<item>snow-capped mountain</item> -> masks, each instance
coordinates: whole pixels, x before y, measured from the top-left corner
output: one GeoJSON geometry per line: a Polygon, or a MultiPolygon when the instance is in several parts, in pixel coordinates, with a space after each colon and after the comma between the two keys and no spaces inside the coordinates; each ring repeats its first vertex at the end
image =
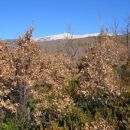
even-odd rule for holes
{"type": "Polygon", "coordinates": [[[51,41],[58,40],[71,39],[75,39],[88,37],[97,36],[100,34],[98,33],[88,34],[80,35],[76,35],[68,33],[62,33],[64,34],[60,34],[54,35],[46,36],[35,38],[36,41],[51,41]]]}

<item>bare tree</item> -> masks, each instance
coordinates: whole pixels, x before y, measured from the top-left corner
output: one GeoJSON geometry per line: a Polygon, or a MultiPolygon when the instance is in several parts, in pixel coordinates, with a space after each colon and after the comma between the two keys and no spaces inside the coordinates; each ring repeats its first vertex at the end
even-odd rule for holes
{"type": "Polygon", "coordinates": [[[130,32],[130,16],[128,16],[126,21],[125,32],[126,38],[126,42],[128,50],[128,58],[130,61],[130,42],[129,38],[130,32]]]}
{"type": "Polygon", "coordinates": [[[100,44],[104,43],[107,39],[108,34],[107,36],[108,33],[108,29],[105,25],[101,25],[100,29],[100,33],[98,37],[98,41],[100,44]]]}
{"type": "Polygon", "coordinates": [[[112,32],[115,38],[115,42],[119,41],[118,40],[118,36],[119,28],[119,23],[118,19],[114,18],[113,23],[111,28],[112,30],[112,32]]]}
{"type": "Polygon", "coordinates": [[[130,28],[130,16],[128,16],[126,26],[126,38],[127,46],[129,44],[129,40],[130,28]]]}
{"type": "Polygon", "coordinates": [[[69,57],[70,56],[73,60],[74,59],[78,51],[78,47],[79,48],[77,43],[75,42],[74,41],[74,37],[71,26],[69,23],[67,26],[67,31],[65,35],[65,44],[64,45],[65,51],[69,57]]]}

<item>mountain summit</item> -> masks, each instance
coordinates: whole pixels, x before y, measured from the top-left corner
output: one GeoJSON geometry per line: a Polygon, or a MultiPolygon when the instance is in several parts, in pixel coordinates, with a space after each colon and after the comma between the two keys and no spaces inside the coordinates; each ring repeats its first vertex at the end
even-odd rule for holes
{"type": "Polygon", "coordinates": [[[36,41],[53,41],[58,40],[71,39],[76,39],[88,37],[98,36],[100,34],[98,33],[86,34],[82,35],[78,35],[67,33],[62,33],[64,34],[59,34],[46,36],[35,38],[36,41]]]}

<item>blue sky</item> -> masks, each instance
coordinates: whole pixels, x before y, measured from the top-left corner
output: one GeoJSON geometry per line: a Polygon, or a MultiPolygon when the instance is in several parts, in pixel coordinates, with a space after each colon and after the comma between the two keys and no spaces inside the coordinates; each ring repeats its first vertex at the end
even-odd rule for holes
{"type": "Polygon", "coordinates": [[[99,31],[100,24],[101,22],[108,26],[110,26],[111,25],[114,18],[118,19],[120,23],[120,26],[123,26],[125,20],[128,15],[130,15],[130,0],[0,0],[0,38],[4,39],[7,38],[15,38],[24,33],[27,29],[29,27],[32,25],[35,27],[34,36],[34,37],[46,35],[64,33],[67,29],[67,25],[70,24],[71,26],[71,30],[76,34],[94,33],[99,31]]]}

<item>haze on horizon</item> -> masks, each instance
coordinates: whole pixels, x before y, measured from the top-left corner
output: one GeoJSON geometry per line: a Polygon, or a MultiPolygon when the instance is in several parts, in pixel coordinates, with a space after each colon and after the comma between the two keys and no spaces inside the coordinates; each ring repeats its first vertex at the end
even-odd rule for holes
{"type": "Polygon", "coordinates": [[[125,22],[125,20],[130,14],[130,7],[129,9],[130,1],[128,0],[119,0],[121,1],[115,0],[82,0],[49,0],[44,1],[42,0],[3,0],[5,1],[1,1],[0,16],[0,38],[3,39],[8,39],[17,38],[18,36],[23,34],[26,30],[26,29],[32,25],[35,29],[33,37],[39,37],[45,35],[59,34],[62,33],[66,32],[67,26],[69,24],[71,25],[73,33],[76,34],[81,34],[94,33],[99,32],[100,24],[104,24],[109,27],[110,27],[112,23],[114,18],[115,18],[119,21],[119,25],[120,27],[124,26],[125,22]]]}

